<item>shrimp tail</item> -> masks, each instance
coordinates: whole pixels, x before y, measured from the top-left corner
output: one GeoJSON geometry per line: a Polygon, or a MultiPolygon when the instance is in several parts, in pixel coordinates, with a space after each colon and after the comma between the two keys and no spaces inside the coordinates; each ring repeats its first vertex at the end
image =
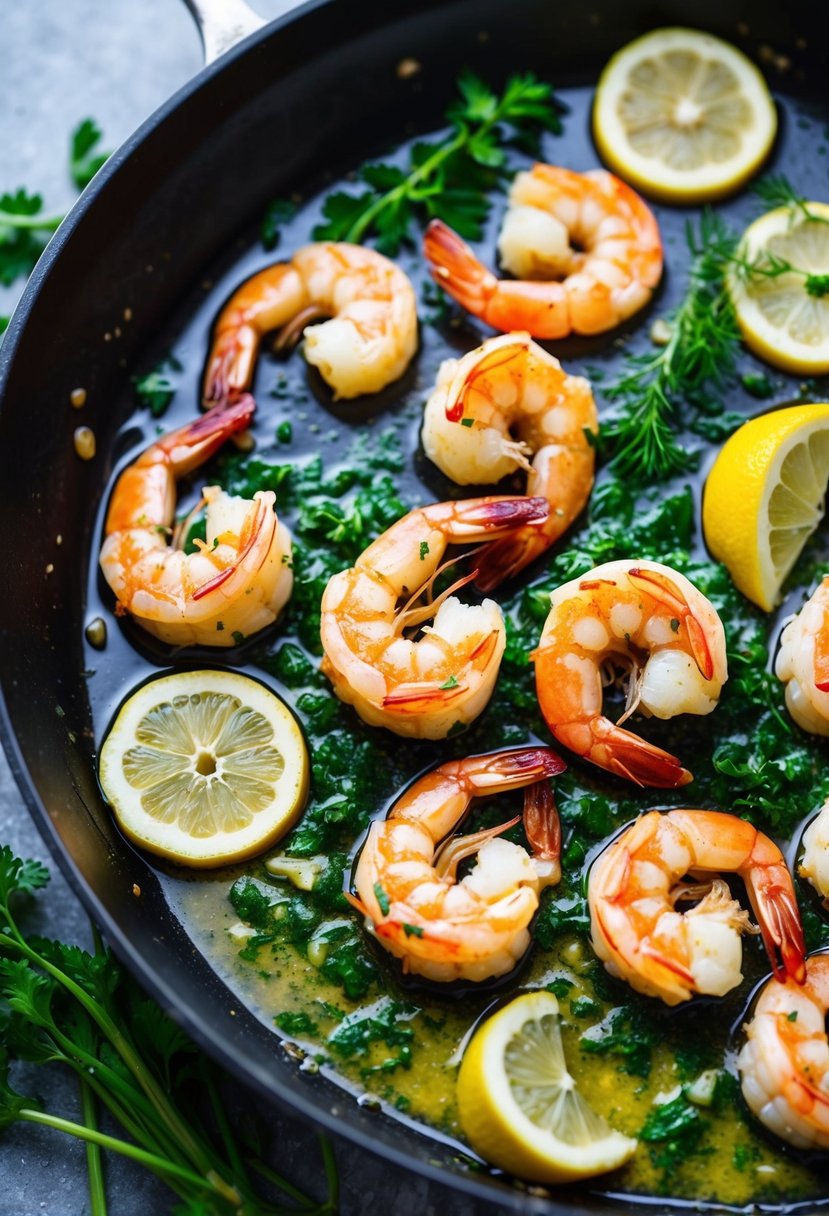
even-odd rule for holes
{"type": "Polygon", "coordinates": [[[590,721],[558,724],[551,728],[557,739],[566,746],[600,766],[639,785],[657,788],[674,788],[686,785],[693,780],[692,774],[682,766],[678,758],[616,725],[602,715],[596,715],[590,721]]]}
{"type": "Polygon", "coordinates": [[[549,781],[542,781],[525,788],[523,814],[523,826],[535,858],[559,862],[561,850],[561,826],[552,788],[549,781]]]}
{"type": "Polygon", "coordinates": [[[550,505],[547,499],[541,496],[525,497],[500,497],[496,496],[457,501],[453,507],[454,517],[452,522],[451,539],[455,544],[464,538],[464,533],[471,536],[485,530],[503,530],[544,523],[549,515],[550,505]]]}
{"type": "Polygon", "coordinates": [[[506,580],[518,574],[554,542],[543,527],[526,527],[507,538],[487,544],[476,557],[479,569],[475,584],[479,591],[487,593],[493,590],[506,580]]]}
{"type": "Polygon", "coordinates": [[[775,882],[754,884],[748,881],[760,927],[763,941],[775,978],[783,983],[789,977],[799,984],[804,984],[806,977],[805,957],[806,951],[805,942],[800,915],[795,896],[790,884],[782,885],[775,882]]]}
{"type": "Polygon", "coordinates": [[[429,264],[431,274],[435,282],[444,289],[464,308],[475,315],[483,316],[488,301],[497,288],[498,280],[480,261],[458,234],[439,219],[433,219],[427,227],[423,243],[423,252],[429,264]]]}
{"type": "Polygon", "coordinates": [[[213,406],[208,412],[158,440],[154,448],[163,450],[177,478],[182,477],[202,464],[219,449],[229,437],[250,425],[256,409],[255,400],[248,392],[231,403],[220,402],[213,406]]]}

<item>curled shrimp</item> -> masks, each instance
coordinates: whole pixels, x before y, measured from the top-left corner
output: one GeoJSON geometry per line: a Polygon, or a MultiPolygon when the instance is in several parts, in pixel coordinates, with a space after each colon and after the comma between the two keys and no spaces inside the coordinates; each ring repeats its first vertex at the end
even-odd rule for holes
{"type": "Polygon", "coordinates": [[[809,957],[805,962],[806,979],[802,984],[786,979],[782,982],[773,978],[764,986],[756,1003],[753,1016],[745,1027],[747,1039],[736,1059],[743,1096],[750,1109],[771,1132],[796,1147],[829,1149],[829,1043],[827,1039],[826,1018],[829,1011],[829,955],[822,954],[809,957]]]}
{"type": "Polygon", "coordinates": [[[613,328],[648,304],[662,273],[662,246],[657,222],[647,205],[630,187],[603,169],[581,173],[541,163],[515,176],[498,244],[503,267],[516,278],[504,281],[488,270],[459,236],[439,220],[432,221],[425,234],[424,251],[434,280],[467,310],[499,331],[526,330],[535,338],[558,339],[574,333],[596,334],[613,328]]]}
{"type": "Polygon", "coordinates": [[[589,383],[582,377],[567,375],[557,360],[532,341],[527,333],[511,333],[492,338],[459,360],[446,360],[440,368],[437,384],[426,405],[421,438],[427,455],[448,476],[460,484],[491,484],[519,468],[527,471],[527,495],[547,497],[551,509],[545,525],[528,527],[488,546],[478,557],[477,586],[485,592],[522,569],[558,539],[583,509],[593,484],[594,450],[586,432],[597,433],[597,413],[589,383]]]}
{"type": "Polygon", "coordinates": [[[195,421],[154,441],[117,479],[108,510],[100,566],[117,599],[116,611],[131,614],[145,630],[171,645],[230,646],[274,621],[292,593],[291,538],[274,513],[275,495],[270,491],[258,491],[250,501],[226,494],[217,486],[205,488],[207,541],[197,543],[197,552],[186,554],[170,538],[176,503],[175,482],[207,460],[231,435],[249,425],[255,408],[249,395],[230,406],[218,406],[195,421]]]}
{"type": "Polygon", "coordinates": [[[619,725],[636,709],[663,719],[682,713],[707,714],[714,709],[727,673],[724,631],[719,616],[709,601],[682,574],[656,562],[617,561],[606,563],[556,589],[551,596],[551,607],[534,657],[538,700],[546,723],[558,741],[594,764],[642,785],[666,788],[687,784],[693,778],[676,757],[642,739],[619,725]],[[602,714],[603,687],[620,669],[628,675],[628,704],[620,723],[615,724],[602,714]]]}
{"type": "Polygon", "coordinates": [[[781,635],[781,642],[775,664],[775,674],[786,684],[785,693],[787,707],[794,720],[807,732],[829,736],[829,576],[826,576],[797,615],[787,625],[781,635]]]}
{"type": "Polygon", "coordinates": [[[737,816],[716,811],[679,809],[663,813],[654,810],[641,816],[605,849],[589,871],[588,892],[593,947],[608,971],[641,992],[675,1006],[696,994],[723,995],[742,982],[740,934],[750,929],[748,918],[721,877],[701,885],[699,874],[734,873],[743,878],[775,976],[803,981],[805,945],[793,883],[783,855],[771,839],[737,816]],[[682,914],[676,907],[678,902],[689,898],[701,901],[682,914]],[[695,886],[682,881],[691,875],[695,886]]]}
{"type": "Polygon", "coordinates": [[[538,907],[540,890],[559,881],[560,832],[551,790],[546,779],[563,771],[565,765],[550,748],[536,747],[492,753],[446,763],[422,776],[397,800],[386,819],[372,823],[355,872],[356,901],[378,941],[403,962],[403,969],[443,983],[458,979],[478,981],[510,971],[530,945],[529,924],[538,907]],[[497,836],[519,820],[464,836],[449,836],[465,815],[473,798],[526,786],[525,821],[533,854],[497,836]],[[457,881],[457,866],[462,859],[476,855],[476,865],[464,879],[457,881]]]}
{"type": "Polygon", "coordinates": [[[321,638],[325,656],[322,666],[339,698],[354,706],[361,718],[370,724],[384,726],[401,735],[435,739],[445,737],[453,727],[470,722],[482,711],[491,696],[505,645],[505,629],[499,606],[488,598],[479,605],[464,605],[451,593],[476,576],[472,573],[426,604],[416,605],[421,596],[429,594],[447,544],[478,543],[547,517],[546,499],[495,497],[434,504],[411,511],[379,537],[360,555],[354,567],[332,577],[324,591],[321,608],[321,638]],[[407,637],[404,630],[417,628],[430,619],[417,640],[407,637]]]}
{"type": "Polygon", "coordinates": [[[251,386],[260,342],[269,331],[283,329],[278,344],[288,347],[304,333],[304,351],[307,361],[317,367],[338,398],[351,398],[378,391],[403,375],[417,348],[417,318],[415,294],[410,280],[395,264],[373,250],[346,243],[314,243],[299,249],[290,261],[269,266],[244,282],[228,301],[216,322],[203,385],[204,404],[231,399],[251,386]],[[330,317],[321,325],[308,325],[318,317],[330,317]]]}

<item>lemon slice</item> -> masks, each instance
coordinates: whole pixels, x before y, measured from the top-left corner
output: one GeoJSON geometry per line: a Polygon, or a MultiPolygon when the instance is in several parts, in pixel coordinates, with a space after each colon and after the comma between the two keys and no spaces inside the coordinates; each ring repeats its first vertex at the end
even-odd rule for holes
{"type": "Polygon", "coordinates": [[[738,590],[768,612],[777,602],[782,584],[808,539],[823,517],[826,488],[829,477],[829,404],[810,404],[771,411],[744,424],[724,443],[705,484],[702,518],[705,540],[714,557],[725,563],[738,590]]]}
{"type": "MultiPolygon", "coordinates": [[[[740,328],[746,343],[754,353],[773,365],[796,374],[820,374],[829,372],[829,294],[809,292],[804,275],[790,272],[774,277],[744,277],[733,268],[729,273],[728,284],[740,328]]],[[[814,219],[810,220],[802,211],[779,208],[765,214],[749,226],[744,235],[740,251],[745,260],[769,264],[773,259],[779,259],[813,276],[829,276],[829,204],[809,201],[805,206],[814,219]]]]}
{"type": "Polygon", "coordinates": [[[182,864],[197,867],[217,866],[245,859],[274,843],[296,821],[307,794],[309,766],[306,746],[300,728],[284,703],[262,684],[238,673],[205,670],[177,673],[149,681],[123,704],[102,747],[99,780],[123,832],[141,847],[182,864]]]}
{"type": "Polygon", "coordinates": [[[458,1077],[459,1118],[470,1144],[489,1162],[517,1176],[540,1182],[568,1181],[593,1176],[619,1167],[631,1157],[638,1143],[614,1130],[580,1096],[565,1061],[560,1033],[558,1003],[552,992],[540,991],[521,995],[489,1019],[476,1031],[465,1053],[458,1077]]]}
{"type": "Polygon", "coordinates": [[[631,184],[659,200],[688,204],[717,198],[738,188],[758,167],[770,150],[777,128],[776,110],[764,80],[757,68],[733,46],[709,34],[686,28],[660,28],[628,44],[610,59],[598,82],[593,111],[593,131],[598,150],[607,165],[631,184]]]}

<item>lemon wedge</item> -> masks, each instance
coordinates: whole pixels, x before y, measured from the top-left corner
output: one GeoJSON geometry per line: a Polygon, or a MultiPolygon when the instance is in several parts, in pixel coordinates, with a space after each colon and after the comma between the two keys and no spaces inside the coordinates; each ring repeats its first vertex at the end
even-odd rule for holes
{"type": "Polygon", "coordinates": [[[809,537],[823,518],[825,494],[829,477],[829,404],[809,404],[770,411],[742,425],[722,446],[705,484],[702,516],[704,537],[713,556],[724,563],[738,589],[757,605],[769,612],[778,600],[782,584],[809,537]]]}
{"type": "Polygon", "coordinates": [[[579,1093],[565,1061],[559,1023],[558,1003],[552,992],[540,991],[521,995],[484,1022],[471,1039],[464,1056],[458,1078],[458,1101],[461,1124],[472,1147],[491,1163],[519,1177],[540,1182],[558,1182],[584,1178],[618,1168],[633,1155],[637,1142],[612,1129],[587,1103],[579,1093]]]}
{"type": "Polygon", "coordinates": [[[652,31],[625,46],[610,59],[599,79],[593,109],[593,133],[601,157],[612,170],[646,194],[664,201],[689,204],[717,198],[738,188],[756,171],[771,147],[777,128],[777,112],[764,80],[757,68],[735,47],[707,33],[687,28],[665,28],[652,31]]]}
{"type": "Polygon", "coordinates": [[[151,680],[131,695],[121,708],[102,747],[99,772],[101,785],[123,832],[140,847],[182,864],[199,868],[229,864],[258,853],[276,841],[296,820],[307,795],[309,772],[307,749],[300,728],[285,704],[264,685],[239,673],[206,670],[181,672],[151,680]]]}
{"type": "Polygon", "coordinates": [[[812,219],[801,209],[779,208],[765,214],[748,227],[741,242],[740,254],[746,262],[769,266],[786,262],[802,273],[788,272],[770,277],[741,275],[736,267],[729,270],[728,285],[744,341],[754,353],[771,364],[795,374],[821,374],[829,372],[829,276],[829,233],[829,203],[808,202],[804,205],[812,219]]]}

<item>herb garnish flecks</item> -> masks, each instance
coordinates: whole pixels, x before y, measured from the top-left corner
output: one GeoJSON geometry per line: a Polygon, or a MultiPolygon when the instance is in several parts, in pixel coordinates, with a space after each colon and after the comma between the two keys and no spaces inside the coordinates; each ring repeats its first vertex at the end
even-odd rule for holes
{"type": "Polygon", "coordinates": [[[447,109],[446,118],[452,130],[442,140],[413,144],[407,166],[377,162],[363,165],[357,176],[369,189],[357,195],[339,191],[329,195],[322,208],[325,221],[314,229],[314,239],[359,242],[374,234],[379,251],[393,256],[404,241],[411,240],[411,225],[417,217],[440,218],[467,239],[479,239],[490,208],[487,192],[499,181],[506,168],[507,155],[501,143],[511,137],[526,145],[535,142],[540,131],[561,132],[561,121],[552,86],[527,73],[510,77],[500,96],[470,71],[458,77],[459,98],[447,109]]]}

